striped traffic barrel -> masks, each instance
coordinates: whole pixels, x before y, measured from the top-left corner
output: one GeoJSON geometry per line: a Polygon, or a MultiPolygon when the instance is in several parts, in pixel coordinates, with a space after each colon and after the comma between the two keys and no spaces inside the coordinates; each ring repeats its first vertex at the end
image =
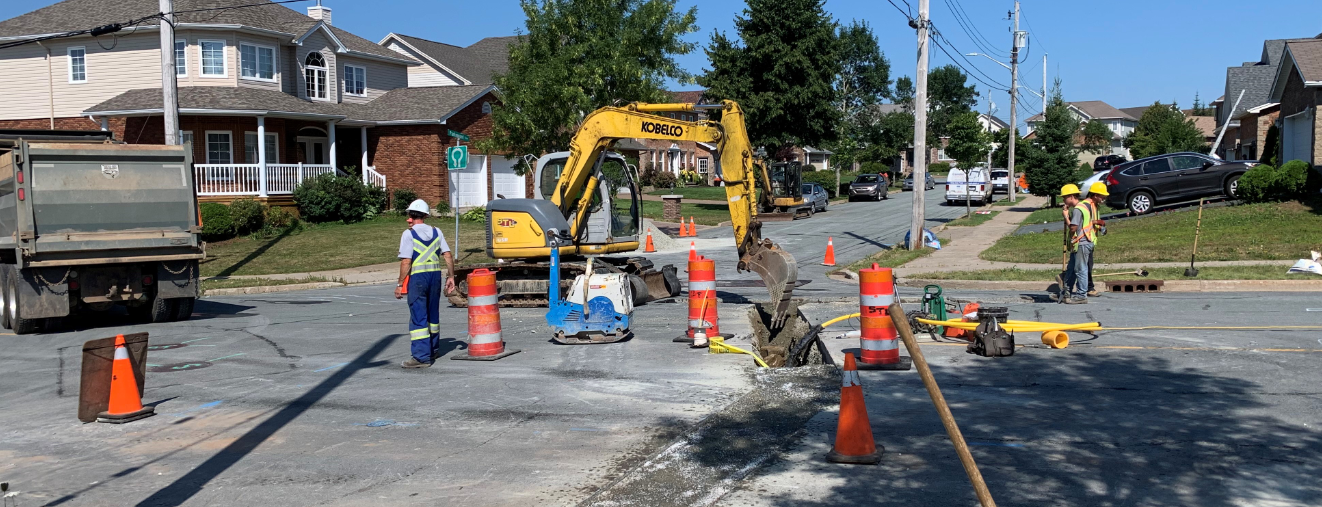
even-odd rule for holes
{"type": "Polygon", "coordinates": [[[505,346],[502,339],[498,297],[495,272],[484,268],[475,270],[467,275],[468,293],[468,355],[476,357],[499,355],[503,352],[505,346]]]}
{"type": "Polygon", "coordinates": [[[860,362],[870,365],[891,365],[901,363],[898,334],[894,324],[888,314],[888,309],[895,301],[893,272],[891,268],[880,268],[875,262],[871,267],[858,271],[860,282],[861,352],[860,362]]]}
{"type": "Polygon", "coordinates": [[[700,256],[696,259],[688,263],[689,282],[688,291],[688,324],[687,337],[692,339],[697,331],[701,329],[707,337],[719,336],[715,273],[714,260],[700,256]]]}

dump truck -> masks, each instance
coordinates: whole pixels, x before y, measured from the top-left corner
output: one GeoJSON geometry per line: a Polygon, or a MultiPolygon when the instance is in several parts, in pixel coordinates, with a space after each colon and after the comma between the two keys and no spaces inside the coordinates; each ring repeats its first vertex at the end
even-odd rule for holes
{"type": "Polygon", "coordinates": [[[205,255],[193,176],[191,150],[186,146],[127,144],[116,142],[108,131],[78,131],[0,130],[0,324],[18,334],[32,333],[61,318],[82,312],[103,312],[123,305],[131,315],[152,323],[188,319],[199,294],[199,262],[205,255]]]}

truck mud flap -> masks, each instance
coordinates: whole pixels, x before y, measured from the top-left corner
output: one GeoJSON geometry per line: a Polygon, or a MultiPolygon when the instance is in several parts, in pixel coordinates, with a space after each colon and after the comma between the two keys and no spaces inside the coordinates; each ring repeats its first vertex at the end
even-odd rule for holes
{"type": "Polygon", "coordinates": [[[165,261],[159,263],[156,270],[157,290],[157,297],[166,299],[181,298],[196,298],[199,294],[198,272],[197,261],[191,260],[165,261]]]}
{"type": "Polygon", "coordinates": [[[71,310],[68,283],[69,267],[32,268],[20,270],[9,264],[5,279],[14,279],[17,293],[17,301],[19,305],[19,315],[27,319],[62,317],[69,315],[71,310]]]}

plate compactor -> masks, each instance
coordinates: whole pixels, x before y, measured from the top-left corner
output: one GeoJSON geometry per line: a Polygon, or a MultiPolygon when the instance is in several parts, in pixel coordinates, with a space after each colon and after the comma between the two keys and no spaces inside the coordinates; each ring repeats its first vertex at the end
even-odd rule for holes
{"type": "Polygon", "coordinates": [[[632,289],[626,274],[594,274],[592,266],[592,258],[588,259],[587,268],[583,274],[576,277],[566,299],[560,299],[560,271],[559,244],[553,240],[550,259],[547,322],[552,330],[554,342],[565,344],[593,344],[618,342],[630,336],[630,319],[633,307],[632,289]]]}

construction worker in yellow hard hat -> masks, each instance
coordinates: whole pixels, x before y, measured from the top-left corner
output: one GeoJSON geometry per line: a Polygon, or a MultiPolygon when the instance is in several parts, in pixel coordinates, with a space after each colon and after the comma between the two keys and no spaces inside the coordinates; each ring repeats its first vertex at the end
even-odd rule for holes
{"type": "Polygon", "coordinates": [[[1090,298],[1100,296],[1100,292],[1096,290],[1095,282],[1092,276],[1095,272],[1093,268],[1093,261],[1096,249],[1101,235],[1105,234],[1105,221],[1100,218],[1100,208],[1109,194],[1107,186],[1100,181],[1090,184],[1088,197],[1082,202],[1090,207],[1092,219],[1092,228],[1094,233],[1093,242],[1093,255],[1089,256],[1088,268],[1089,276],[1087,293],[1090,298]]]}
{"type": "Polygon", "coordinates": [[[1074,279],[1073,268],[1073,262],[1066,262],[1065,257],[1072,256],[1075,247],[1071,241],[1072,236],[1071,211],[1079,204],[1081,190],[1075,184],[1066,184],[1061,188],[1060,195],[1063,199],[1062,212],[1064,216],[1063,264],[1063,273],[1057,277],[1058,294],[1051,294],[1051,300],[1064,303],[1070,294],[1070,287],[1074,279]]]}
{"type": "Polygon", "coordinates": [[[1087,296],[1100,294],[1092,287],[1091,273],[1093,262],[1093,254],[1098,230],[1100,226],[1097,222],[1098,202],[1107,195],[1105,185],[1101,184],[1100,188],[1096,185],[1090,187],[1090,194],[1089,198],[1073,207],[1067,222],[1072,234],[1070,241],[1073,247],[1069,271],[1073,272],[1073,281],[1065,280],[1072,293],[1063,302],[1067,304],[1087,304],[1087,296]]]}

